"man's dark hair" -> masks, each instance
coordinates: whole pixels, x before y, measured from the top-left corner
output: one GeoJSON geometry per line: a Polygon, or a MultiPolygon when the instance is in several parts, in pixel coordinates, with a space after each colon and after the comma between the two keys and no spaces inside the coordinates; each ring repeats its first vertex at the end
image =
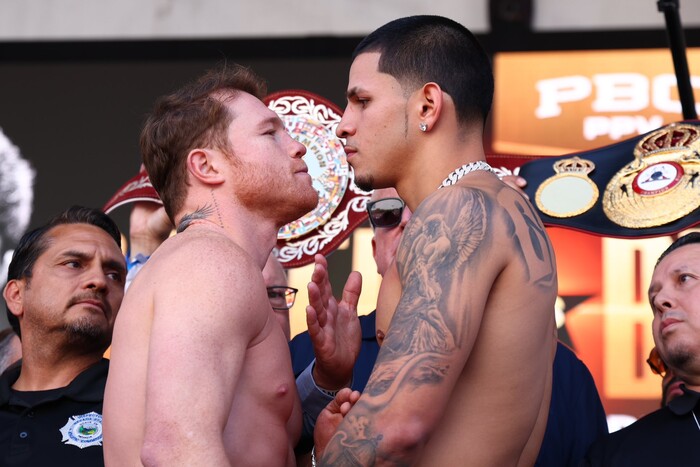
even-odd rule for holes
{"type": "MultiPolygon", "coordinates": [[[[72,206],[50,220],[44,225],[28,232],[22,236],[17,247],[14,251],[8,270],[8,281],[25,278],[31,278],[33,266],[38,258],[48,247],[50,243],[49,232],[56,226],[70,224],[88,224],[102,229],[114,239],[117,245],[121,248],[121,234],[115,222],[103,212],[97,209],[78,206],[72,206]]],[[[11,313],[6,302],[6,309],[8,320],[16,334],[21,337],[19,321],[15,315],[11,313]]]]}
{"type": "Polygon", "coordinates": [[[426,15],[401,18],[385,24],[364,38],[356,48],[353,54],[353,60],[361,53],[380,52],[378,71],[391,75],[400,83],[405,92],[410,93],[429,82],[435,82],[454,100],[458,121],[463,124],[480,121],[485,123],[491,107],[494,89],[494,83],[490,59],[473,34],[461,24],[444,17],[426,15]]]}
{"type": "Polygon", "coordinates": [[[655,269],[659,264],[668,254],[677,249],[683,246],[690,244],[696,243],[700,243],[700,232],[692,232],[679,238],[672,243],[660,256],[655,265],[655,269]]]}

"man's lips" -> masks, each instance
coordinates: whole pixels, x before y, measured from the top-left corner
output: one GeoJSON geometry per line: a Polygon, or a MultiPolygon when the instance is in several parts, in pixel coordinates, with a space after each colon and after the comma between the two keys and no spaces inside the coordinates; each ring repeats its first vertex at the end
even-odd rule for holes
{"type": "Polygon", "coordinates": [[[304,168],[300,168],[294,172],[294,175],[301,175],[311,179],[311,175],[308,172],[308,167],[306,166],[302,167],[304,168]]]}
{"type": "Polygon", "coordinates": [[[86,300],[81,300],[76,302],[76,304],[87,305],[92,306],[98,308],[103,311],[106,309],[105,305],[102,301],[90,299],[84,299],[86,300]]]}
{"type": "Polygon", "coordinates": [[[674,324],[682,322],[680,320],[673,318],[666,318],[668,319],[664,319],[661,323],[660,330],[662,332],[668,327],[674,324]]]}
{"type": "Polygon", "coordinates": [[[356,148],[352,146],[346,145],[344,148],[345,154],[346,152],[346,157],[349,158],[357,153],[357,149],[356,148]]]}
{"type": "Polygon", "coordinates": [[[104,298],[97,296],[93,294],[85,294],[82,296],[76,296],[69,302],[69,306],[81,305],[93,308],[99,309],[102,313],[106,315],[111,312],[111,308],[104,298]]]}

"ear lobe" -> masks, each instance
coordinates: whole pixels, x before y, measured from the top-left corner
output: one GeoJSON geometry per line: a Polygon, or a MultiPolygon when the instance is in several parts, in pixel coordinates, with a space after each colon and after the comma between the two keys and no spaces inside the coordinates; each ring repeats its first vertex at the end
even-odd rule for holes
{"type": "Polygon", "coordinates": [[[420,91],[421,110],[420,115],[420,120],[428,125],[429,128],[433,128],[441,114],[444,102],[443,91],[437,83],[431,82],[424,84],[420,91]]]}
{"type": "Polygon", "coordinates": [[[202,183],[208,185],[217,185],[223,183],[224,179],[219,169],[222,158],[227,157],[218,151],[198,148],[191,151],[187,156],[186,164],[188,172],[196,179],[202,183]]]}
{"type": "Polygon", "coordinates": [[[24,290],[26,284],[24,280],[13,279],[13,280],[8,281],[3,291],[3,296],[7,304],[7,306],[10,312],[17,317],[20,317],[23,313],[23,306],[24,290]]]}

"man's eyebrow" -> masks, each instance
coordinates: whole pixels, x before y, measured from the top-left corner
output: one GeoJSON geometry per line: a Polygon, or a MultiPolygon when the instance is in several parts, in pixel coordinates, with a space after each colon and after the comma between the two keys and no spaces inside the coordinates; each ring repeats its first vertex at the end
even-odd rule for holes
{"type": "Polygon", "coordinates": [[[62,257],[66,257],[77,258],[83,260],[89,259],[90,255],[84,252],[76,250],[66,250],[68,251],[61,252],[60,255],[62,257]]]}
{"type": "Polygon", "coordinates": [[[354,87],[347,90],[349,91],[346,92],[346,96],[348,100],[349,100],[356,97],[360,91],[360,88],[358,87],[354,87]]]}
{"type": "Polygon", "coordinates": [[[111,260],[107,260],[103,262],[103,266],[105,266],[110,269],[115,269],[124,274],[127,272],[125,264],[119,261],[111,260]]]}
{"type": "Polygon", "coordinates": [[[284,125],[280,118],[276,116],[271,116],[262,120],[257,126],[261,128],[271,125],[275,127],[283,127],[284,125]]]}
{"type": "MultiPolygon", "coordinates": [[[[75,250],[68,250],[61,253],[59,257],[70,258],[76,258],[80,260],[85,261],[91,259],[92,255],[86,253],[81,251],[75,250]]],[[[112,269],[120,270],[118,271],[122,272],[126,272],[125,264],[120,261],[110,259],[103,261],[102,265],[112,269]]]]}

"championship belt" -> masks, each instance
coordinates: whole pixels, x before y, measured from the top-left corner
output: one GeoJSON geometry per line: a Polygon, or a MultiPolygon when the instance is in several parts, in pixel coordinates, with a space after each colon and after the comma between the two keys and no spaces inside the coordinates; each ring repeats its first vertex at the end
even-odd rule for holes
{"type": "Polygon", "coordinates": [[[674,234],[700,223],[700,121],[693,120],[671,124],[648,133],[612,145],[568,155],[538,157],[523,164],[518,173],[527,180],[525,190],[545,225],[562,227],[598,235],[623,238],[640,238],[674,234]]]}
{"type": "Polygon", "coordinates": [[[349,166],[342,144],[335,132],[342,115],[341,109],[322,97],[303,90],[287,90],[274,93],[265,98],[264,102],[281,117],[290,135],[305,145],[308,150],[303,157],[313,181],[313,185],[319,195],[319,203],[315,209],[279,230],[277,244],[279,261],[287,268],[311,264],[316,253],[327,255],[336,249],[351,234],[353,230],[367,219],[366,207],[370,194],[359,189],[354,182],[354,173],[349,166]]]}
{"type": "Polygon", "coordinates": [[[603,209],[608,218],[620,226],[632,228],[644,228],[660,226],[679,219],[700,207],[700,184],[698,178],[700,171],[700,132],[698,127],[685,124],[673,124],[645,136],[634,148],[634,161],[626,165],[614,175],[606,187],[603,199],[603,209]]]}

